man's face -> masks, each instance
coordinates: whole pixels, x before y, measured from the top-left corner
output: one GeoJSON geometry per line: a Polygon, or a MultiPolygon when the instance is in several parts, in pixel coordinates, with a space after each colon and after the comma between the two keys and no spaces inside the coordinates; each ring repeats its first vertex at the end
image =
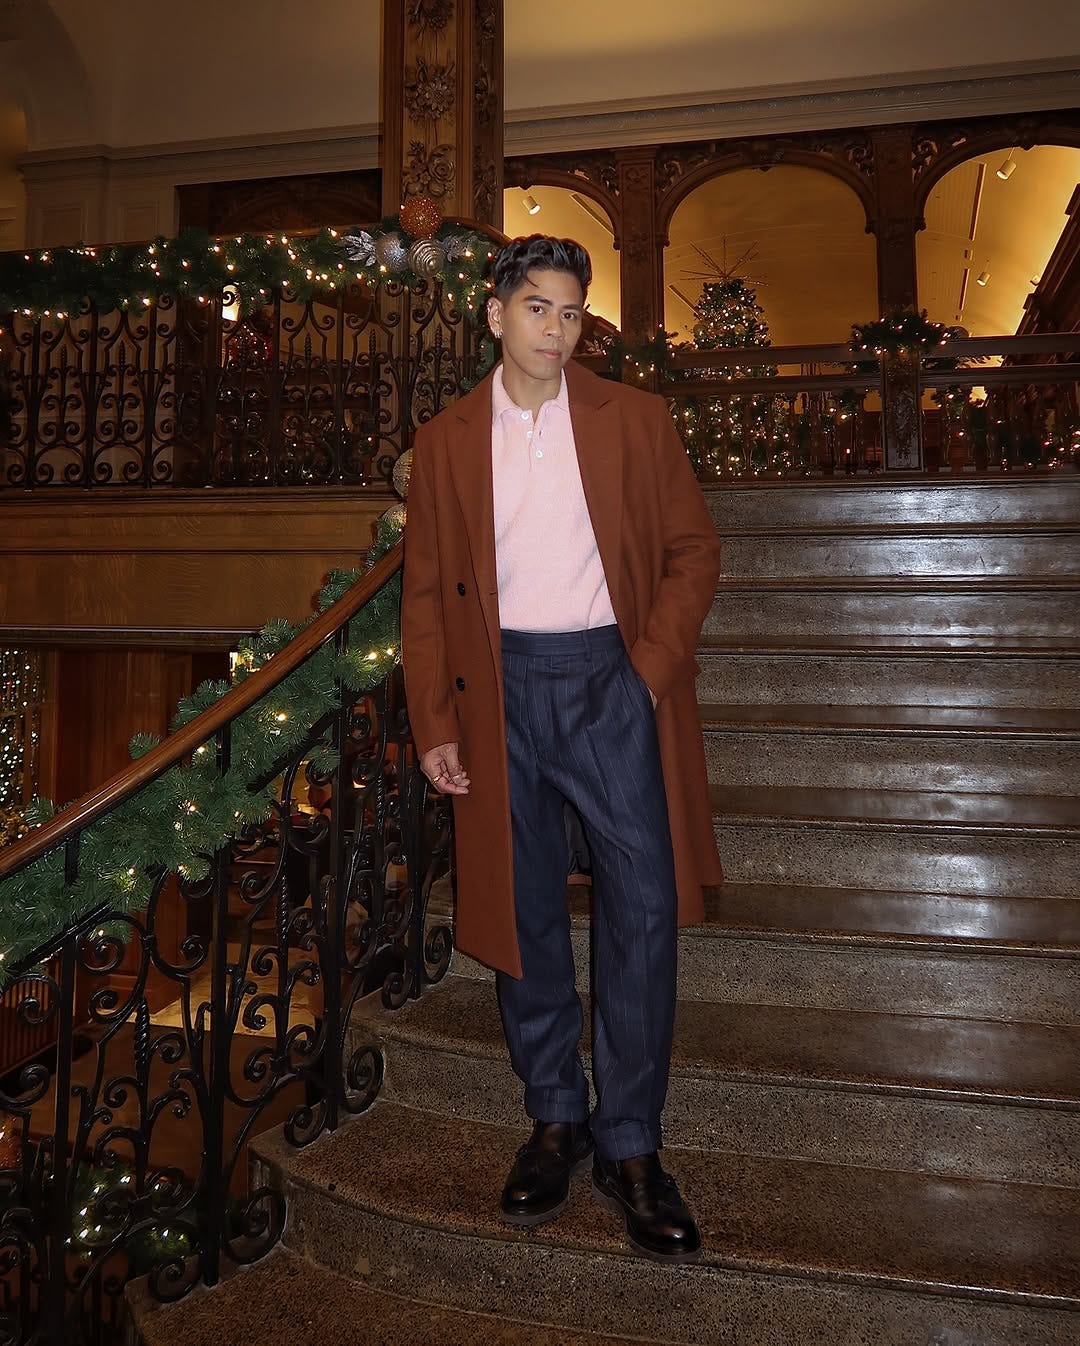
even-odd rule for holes
{"type": "Polygon", "coordinates": [[[489,302],[489,316],[493,332],[501,336],[504,362],[514,366],[532,380],[560,380],[562,370],[572,355],[581,334],[584,295],[577,279],[571,272],[556,270],[534,270],[519,288],[504,299],[492,298],[489,302]]]}

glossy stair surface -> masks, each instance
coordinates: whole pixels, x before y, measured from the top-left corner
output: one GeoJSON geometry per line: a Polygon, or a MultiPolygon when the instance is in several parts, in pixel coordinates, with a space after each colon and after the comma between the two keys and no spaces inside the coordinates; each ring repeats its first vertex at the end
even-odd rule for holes
{"type": "Polygon", "coordinates": [[[257,1143],[260,1172],[287,1193],[291,1214],[284,1241],[313,1262],[370,1286],[466,1309],[564,1324],[573,1331],[605,1332],[701,1346],[801,1342],[848,1346],[935,1340],[946,1332],[985,1346],[1060,1346],[1075,1341],[1080,1277],[1080,1194],[1060,1187],[949,1179],[871,1168],[790,1161],[669,1146],[664,1160],[695,1204],[703,1236],[703,1260],[690,1267],[663,1267],[628,1254],[619,1221],[592,1201],[587,1178],[578,1181],[570,1207],[558,1221],[524,1235],[498,1219],[498,1189],[524,1133],[521,1128],[447,1117],[382,1100],[371,1112],[299,1153],[274,1136],[257,1143]]]}
{"type": "Polygon", "coordinates": [[[513,1321],[505,1314],[485,1314],[431,1304],[365,1286],[354,1277],[342,1276],[280,1247],[256,1265],[238,1270],[211,1293],[198,1291],[177,1306],[157,1307],[143,1288],[136,1292],[134,1307],[145,1346],[278,1346],[287,1341],[290,1346],[553,1346],[632,1346],[643,1339],[574,1332],[549,1324],[513,1321]]]}
{"type": "MultiPolygon", "coordinates": [[[[667,1142],[707,1149],[889,1167],[964,1177],[996,1178],[1080,1187],[1080,1027],[926,1014],[859,1011],[682,999],[678,1006],[665,1127],[667,1142]]],[[[493,988],[482,980],[452,976],[440,992],[398,1014],[367,1005],[353,1025],[352,1048],[378,1042],[387,1057],[386,1096],[404,1104],[480,1121],[521,1122],[520,1093],[506,1058],[493,988]]],[[[587,1032],[581,1045],[584,1060],[590,1058],[587,1032]]]]}
{"type": "MultiPolygon", "coordinates": [[[[267,1262],[161,1315],[145,1342],[269,1339],[261,1287],[287,1285],[302,1343],[466,1342],[566,1346],[634,1341],[689,1346],[1067,1346],[1080,1338],[1080,475],[1048,479],[881,479],[731,484],[705,493],[724,546],[720,585],[698,649],[698,691],[714,824],[727,882],[706,894],[705,923],[679,933],[679,995],[663,1154],[701,1221],[705,1254],[696,1266],[666,1267],[631,1255],[617,1219],[594,1204],[584,1176],[560,1220],[525,1234],[498,1220],[498,1191],[527,1124],[503,1042],[492,974],[459,951],[444,982],[398,1012],[371,998],[358,1005],[348,1029],[350,1050],[376,1046],[385,1057],[385,1083],[373,1110],[299,1152],[273,1132],[257,1140],[253,1177],[287,1196],[286,1246],[267,1262]],[[354,1335],[341,1325],[355,1294],[354,1335]]],[[[567,894],[588,1054],[591,889],[575,878],[567,894]]]]}

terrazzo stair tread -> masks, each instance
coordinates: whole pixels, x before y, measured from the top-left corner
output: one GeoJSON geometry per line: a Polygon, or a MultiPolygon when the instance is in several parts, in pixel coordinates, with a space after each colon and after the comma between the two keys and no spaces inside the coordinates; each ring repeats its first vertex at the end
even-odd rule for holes
{"type": "Polygon", "coordinates": [[[1010,523],[1073,521],[1080,515],[1080,476],[984,476],[966,475],[961,479],[940,476],[907,477],[891,474],[877,478],[840,478],[774,481],[742,481],[704,486],[712,515],[721,531],[734,526],[810,526],[846,522],[903,526],[940,524],[953,527],[959,519],[976,526],[979,522],[1010,523]]]}
{"type": "Polygon", "coordinates": [[[717,524],[717,531],[721,539],[806,537],[869,538],[895,537],[938,538],[1059,535],[1080,534],[1080,518],[1046,519],[968,522],[961,520],[928,523],[879,521],[858,523],[824,520],[817,522],[797,523],[783,522],[775,523],[717,524]]]}
{"type": "Polygon", "coordinates": [[[1080,709],[1029,709],[1014,707],[825,705],[821,704],[727,704],[701,703],[700,711],[703,727],[708,730],[724,729],[810,733],[851,733],[869,731],[881,734],[926,734],[986,736],[1073,738],[1080,734],[1080,709]]]}
{"type": "Polygon", "coordinates": [[[930,829],[937,831],[989,832],[1030,837],[1046,836],[1080,839],[1080,803],[1076,798],[1063,796],[852,789],[830,789],[738,786],[726,787],[711,783],[709,790],[714,821],[767,823],[783,820],[784,825],[930,829]]]}
{"type": "MultiPolygon", "coordinates": [[[[912,893],[789,885],[731,883],[705,891],[706,924],[682,932],[682,937],[728,935],[807,942],[913,946],[936,950],[1057,956],[1080,954],[1080,899],[984,897],[929,893],[912,893]]],[[[579,919],[587,918],[588,896],[574,888],[571,908],[579,919]]]]}
{"type": "Polygon", "coordinates": [[[721,583],[729,579],[823,576],[869,578],[931,577],[981,579],[988,577],[1080,577],[1079,526],[1073,522],[1042,525],[932,527],[923,533],[902,525],[879,525],[874,528],[843,527],[736,529],[721,529],[721,583]]]}
{"type": "MultiPolygon", "coordinates": [[[[893,1171],[665,1147],[664,1160],[694,1208],[704,1243],[701,1263],[663,1270],[693,1298],[692,1277],[722,1268],[1009,1302],[1080,1311],[1080,1192],[1056,1187],[941,1178],[893,1171]]],[[[584,1181],[576,1184],[569,1207],[559,1220],[522,1234],[499,1219],[498,1198],[502,1182],[526,1131],[515,1127],[446,1117],[382,1100],[372,1110],[303,1150],[292,1150],[280,1136],[267,1133],[252,1144],[260,1160],[294,1195],[307,1194],[310,1213],[292,1233],[298,1240],[317,1236],[315,1214],[332,1202],[417,1231],[437,1229],[459,1237],[458,1276],[468,1277],[485,1244],[527,1243],[538,1268],[545,1264],[545,1250],[574,1249],[590,1254],[590,1293],[604,1294],[606,1277],[629,1257],[620,1222],[595,1204],[584,1181]]],[[[332,1252],[343,1260],[355,1255],[341,1245],[345,1221],[339,1217],[332,1252]]],[[[386,1259],[403,1256],[392,1227],[382,1243],[386,1259]]]]}
{"type": "Polygon", "coordinates": [[[289,1346],[475,1346],[550,1346],[557,1340],[559,1346],[629,1346],[647,1339],[583,1333],[548,1324],[523,1322],[419,1301],[367,1286],[313,1263],[281,1245],[259,1262],[228,1275],[212,1290],[199,1289],[176,1304],[156,1307],[143,1286],[128,1290],[128,1300],[143,1346],[234,1346],[281,1346],[285,1323],[289,1346]]]}
{"type": "MultiPolygon", "coordinates": [[[[938,1016],[816,1009],[772,1005],[680,1000],[677,1007],[672,1060],[672,1074],[771,1085],[787,1085],[940,1097],[961,1101],[1050,1106],[1080,1112],[1080,1029],[1039,1024],[938,1016]]],[[[452,975],[440,993],[417,1002],[404,1014],[385,1013],[373,1006],[362,1011],[365,1021],[390,1043],[409,1043],[446,1052],[502,1060],[506,1053],[496,997],[490,982],[452,975]]],[[[584,1056],[589,1054],[587,1026],[581,1043],[584,1056]]],[[[590,1018],[588,997],[583,996],[586,1026],[590,1018]]]]}
{"type": "Polygon", "coordinates": [[[1080,643],[1071,637],[1039,636],[993,639],[985,635],[968,636],[927,633],[909,635],[868,633],[825,635],[735,633],[723,636],[702,635],[697,653],[708,655],[751,653],[789,654],[798,656],[847,654],[918,658],[938,654],[974,658],[1046,658],[1080,659],[1080,643]]]}
{"type": "MultiPolygon", "coordinates": [[[[937,634],[923,622],[924,634],[911,635],[901,626],[875,633],[874,623],[848,623],[846,633],[831,632],[824,623],[819,634],[797,634],[797,625],[785,629],[756,619],[746,627],[725,619],[713,624],[713,636],[704,635],[697,649],[699,701],[721,704],[776,703],[925,705],[1080,708],[1080,629],[1073,635],[1031,637],[937,634]]],[[[950,622],[935,623],[937,631],[949,631],[950,622]]]]}
{"type": "Polygon", "coordinates": [[[1020,577],[989,574],[950,576],[860,576],[856,575],[756,576],[723,578],[717,588],[717,598],[733,592],[761,592],[792,591],[817,593],[850,592],[949,595],[964,593],[1042,593],[1067,594],[1080,591],[1080,576],[1034,575],[1020,577]]]}

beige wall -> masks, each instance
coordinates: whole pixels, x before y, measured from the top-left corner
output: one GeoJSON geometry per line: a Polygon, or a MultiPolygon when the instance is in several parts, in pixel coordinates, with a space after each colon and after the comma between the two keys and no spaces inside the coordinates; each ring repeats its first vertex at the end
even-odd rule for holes
{"type": "MultiPolygon", "coordinates": [[[[184,183],[333,171],[374,165],[378,155],[380,0],[184,0],[21,0],[0,25],[0,85],[27,111],[26,208],[8,203],[4,243],[35,246],[143,238],[176,229],[176,187],[184,183]]],[[[667,7],[648,0],[505,0],[507,152],[670,141],[1069,105],[1080,87],[1080,3],[1076,0],[933,0],[682,0],[667,7]]],[[[0,217],[12,191],[0,183],[0,217]]]]}

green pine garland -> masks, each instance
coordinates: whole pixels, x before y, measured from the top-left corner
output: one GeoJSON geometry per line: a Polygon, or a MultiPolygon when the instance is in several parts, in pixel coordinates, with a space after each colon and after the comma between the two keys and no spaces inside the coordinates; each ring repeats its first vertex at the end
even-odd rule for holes
{"type": "Polygon", "coordinates": [[[876,321],[853,325],[850,346],[854,353],[871,352],[875,355],[888,354],[916,353],[928,347],[941,345],[958,330],[929,320],[925,310],[919,312],[898,310],[876,321]]]}
{"type": "MultiPolygon", "coordinates": [[[[400,574],[393,575],[350,621],[348,651],[340,655],[329,642],[232,723],[230,769],[222,773],[211,742],[197,748],[189,764],[174,767],[81,834],[78,881],[65,884],[62,846],[0,883],[0,986],[4,968],[12,969],[81,916],[102,907],[117,915],[139,911],[148,904],[155,874],[163,870],[195,881],[207,875],[211,857],[246,827],[269,818],[273,796],[271,784],[279,763],[301,750],[314,725],[337,706],[337,680],[356,694],[374,690],[398,661],[400,645],[400,574]]],[[[239,681],[271,659],[315,617],[299,624],[277,619],[240,645],[235,676],[239,681]]],[[[172,727],[174,732],[214,704],[230,689],[224,681],[207,681],[180,702],[172,727]]],[[[319,597],[319,609],[324,612],[362,576],[354,571],[333,571],[319,597]]],[[[395,545],[401,535],[400,522],[382,519],[367,561],[368,568],[395,545]]],[[[49,801],[35,801],[27,820],[35,826],[54,815],[49,801]]],[[[153,735],[136,735],[129,746],[133,760],[157,745],[153,735]]],[[[311,755],[321,769],[334,765],[328,750],[316,749],[311,755]]]]}
{"type": "Polygon", "coordinates": [[[372,231],[324,229],[312,237],[258,232],[216,239],[204,230],[189,229],[172,239],[160,237],[148,244],[64,247],[0,255],[0,315],[12,313],[31,321],[66,318],[81,311],[88,300],[99,312],[147,308],[166,296],[208,301],[230,290],[246,314],[282,291],[290,301],[305,302],[317,294],[342,290],[359,280],[376,287],[392,279],[413,289],[425,279],[441,280],[450,298],[472,314],[477,312],[489,287],[484,275],[495,246],[490,238],[445,220],[433,237],[442,247],[443,261],[432,277],[421,277],[404,262],[381,263],[375,249],[391,233],[402,240],[401,255],[411,238],[392,216],[372,231]]]}

